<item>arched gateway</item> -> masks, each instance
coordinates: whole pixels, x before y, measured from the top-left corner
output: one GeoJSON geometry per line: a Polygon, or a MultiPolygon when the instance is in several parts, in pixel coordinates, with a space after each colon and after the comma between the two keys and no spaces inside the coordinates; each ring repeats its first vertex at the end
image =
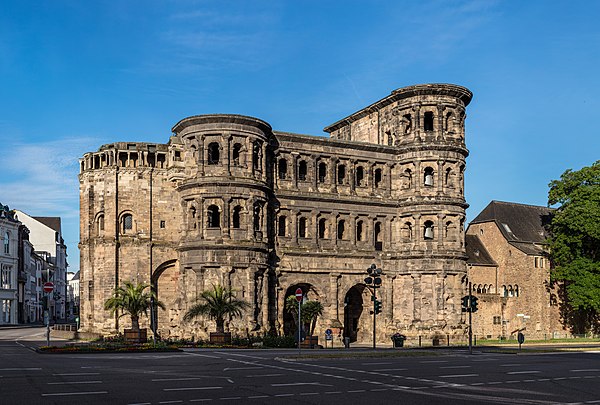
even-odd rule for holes
{"type": "Polygon", "coordinates": [[[182,316],[201,292],[215,283],[232,287],[251,307],[241,319],[231,319],[227,326],[233,333],[289,333],[289,318],[284,312],[284,297],[294,285],[312,286],[325,310],[315,330],[320,335],[328,328],[342,329],[351,340],[370,341],[370,297],[361,284],[367,267],[374,263],[385,271],[380,291],[384,311],[379,315],[377,340],[387,342],[395,331],[411,335],[464,334],[464,320],[459,303],[466,286],[461,280],[466,273],[464,234],[465,211],[464,184],[466,149],[464,127],[466,108],[473,96],[467,88],[449,84],[427,84],[401,88],[367,107],[325,128],[330,139],[275,131],[268,123],[253,117],[221,114],[193,116],[183,119],[172,128],[172,135],[166,144],[120,142],[104,145],[98,151],[85,154],[80,162],[81,325],[85,331],[113,333],[118,326],[102,306],[115,287],[127,280],[151,282],[168,309],[158,313],[158,329],[176,337],[207,337],[214,325],[203,318],[184,324],[182,316]]]}

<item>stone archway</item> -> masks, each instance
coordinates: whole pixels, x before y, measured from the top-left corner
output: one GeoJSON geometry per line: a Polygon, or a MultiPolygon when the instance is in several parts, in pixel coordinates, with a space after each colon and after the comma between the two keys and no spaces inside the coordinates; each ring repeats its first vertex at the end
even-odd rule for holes
{"type": "MultiPolygon", "coordinates": [[[[174,297],[170,297],[166,301],[167,295],[173,296],[177,291],[178,285],[175,274],[170,274],[175,272],[175,268],[177,261],[176,259],[171,259],[160,264],[153,272],[151,278],[151,286],[152,290],[156,295],[159,300],[163,301],[168,312],[174,306],[174,297]],[[167,277],[169,275],[172,277],[167,277]]],[[[159,317],[160,311],[154,306],[151,318],[151,329],[157,331],[157,335],[160,335],[161,320],[159,317]],[[153,322],[157,323],[155,327],[153,322]]]]}
{"type": "MultiPolygon", "coordinates": [[[[358,284],[350,288],[346,294],[344,300],[344,332],[343,330],[344,337],[349,337],[351,342],[355,342],[359,340],[359,335],[364,335],[365,326],[367,323],[364,319],[369,317],[362,316],[365,311],[365,306],[364,301],[366,286],[358,284]]],[[[368,316],[368,309],[366,313],[368,316]]]]}
{"type": "Polygon", "coordinates": [[[282,310],[283,314],[283,334],[287,336],[290,335],[295,335],[297,328],[295,322],[295,315],[287,311],[285,307],[285,300],[287,297],[295,295],[295,291],[299,288],[303,291],[304,299],[309,299],[318,300],[319,296],[315,288],[311,284],[307,283],[296,283],[288,287],[284,296],[283,306],[282,310]]]}

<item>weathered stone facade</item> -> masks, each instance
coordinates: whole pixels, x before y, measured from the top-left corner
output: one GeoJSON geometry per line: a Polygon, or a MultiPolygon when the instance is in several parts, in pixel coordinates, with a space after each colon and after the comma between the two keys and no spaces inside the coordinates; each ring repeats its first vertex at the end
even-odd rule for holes
{"type": "Polygon", "coordinates": [[[101,308],[116,286],[126,280],[151,282],[168,309],[158,313],[158,327],[163,336],[206,336],[215,326],[206,319],[184,324],[182,316],[200,292],[217,283],[232,287],[253,306],[243,319],[233,319],[228,327],[235,332],[249,331],[289,333],[291,317],[284,313],[284,299],[300,287],[308,299],[319,299],[326,309],[317,326],[317,334],[329,327],[346,326],[344,333],[353,340],[369,341],[372,335],[371,298],[363,283],[366,268],[373,262],[384,270],[383,284],[378,293],[384,304],[378,320],[378,340],[389,342],[389,336],[398,331],[411,335],[464,335],[464,320],[459,301],[465,291],[466,257],[464,242],[465,200],[463,191],[466,150],[464,134],[465,109],[473,95],[465,88],[444,83],[406,87],[326,128],[330,139],[275,131],[266,122],[250,117],[235,115],[207,115],[185,118],[175,125],[168,144],[113,143],[81,158],[80,189],[81,229],[81,319],[84,329],[108,333],[121,326],[101,308]]]}

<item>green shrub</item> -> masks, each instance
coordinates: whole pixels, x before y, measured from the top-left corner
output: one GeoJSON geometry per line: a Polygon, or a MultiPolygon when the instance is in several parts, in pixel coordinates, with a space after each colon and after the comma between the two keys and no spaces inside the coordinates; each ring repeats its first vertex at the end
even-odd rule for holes
{"type": "Polygon", "coordinates": [[[263,339],[263,347],[276,348],[293,348],[297,346],[294,336],[274,336],[266,335],[263,339]]]}

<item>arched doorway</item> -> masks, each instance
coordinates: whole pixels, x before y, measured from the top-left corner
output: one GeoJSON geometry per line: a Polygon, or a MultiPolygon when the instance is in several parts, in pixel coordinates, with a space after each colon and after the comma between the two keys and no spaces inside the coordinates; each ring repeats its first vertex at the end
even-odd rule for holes
{"type": "Polygon", "coordinates": [[[356,342],[358,339],[358,334],[361,327],[360,319],[363,312],[363,294],[365,289],[365,285],[356,285],[349,289],[345,296],[344,301],[344,337],[349,337],[351,342],[356,342]]]}
{"type": "MultiPolygon", "coordinates": [[[[178,274],[175,273],[176,258],[162,263],[153,271],[151,278],[151,285],[152,291],[156,294],[157,298],[163,302],[168,310],[174,306],[172,300],[165,300],[166,296],[176,297],[177,280],[178,274]]],[[[151,324],[151,330],[156,330],[158,337],[160,334],[160,327],[165,325],[163,319],[159,320],[159,312],[157,307],[154,307],[150,318],[151,324]]]]}
{"type": "Polygon", "coordinates": [[[288,287],[284,296],[284,301],[282,310],[283,314],[283,332],[285,336],[290,336],[288,335],[296,336],[297,328],[295,319],[297,316],[297,312],[291,313],[285,306],[286,300],[289,296],[295,296],[295,291],[299,288],[303,291],[304,300],[314,300],[318,299],[318,295],[315,289],[311,284],[305,283],[298,283],[288,287]]]}

